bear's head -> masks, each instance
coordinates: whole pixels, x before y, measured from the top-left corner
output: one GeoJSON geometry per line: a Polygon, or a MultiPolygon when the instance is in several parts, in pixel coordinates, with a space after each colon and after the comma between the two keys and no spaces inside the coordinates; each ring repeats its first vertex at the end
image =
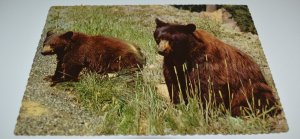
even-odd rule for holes
{"type": "Polygon", "coordinates": [[[43,55],[50,55],[62,53],[67,50],[68,47],[70,47],[73,35],[73,32],[71,31],[64,33],[60,34],[56,34],[48,30],[47,35],[44,41],[43,46],[41,53],[43,55]]]}
{"type": "Polygon", "coordinates": [[[158,19],[155,20],[156,24],[156,29],[153,34],[156,42],[158,46],[158,53],[161,55],[165,56],[177,54],[179,55],[184,54],[188,51],[191,44],[190,42],[193,37],[193,33],[196,29],[196,25],[192,24],[183,25],[166,23],[158,19]]]}

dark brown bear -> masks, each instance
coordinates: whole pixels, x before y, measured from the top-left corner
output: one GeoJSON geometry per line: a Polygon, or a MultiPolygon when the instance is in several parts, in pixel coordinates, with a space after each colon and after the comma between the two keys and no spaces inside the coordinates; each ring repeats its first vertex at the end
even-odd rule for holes
{"type": "Polygon", "coordinates": [[[111,38],[102,36],[89,36],[82,33],[74,32],[70,31],[65,33],[59,34],[55,34],[51,32],[48,32],[45,40],[43,46],[41,54],[46,55],[57,55],[57,66],[54,75],[50,79],[53,83],[54,86],[56,82],[69,81],[74,81],[78,80],[79,74],[83,68],[87,68],[88,71],[96,72],[101,74],[106,73],[116,72],[125,69],[135,69],[142,68],[145,63],[145,59],[139,48],[134,45],[124,41],[115,38],[111,38]]]}
{"type": "Polygon", "coordinates": [[[186,105],[188,101],[189,96],[195,96],[201,100],[204,108],[206,108],[207,104],[210,99],[209,96],[220,106],[219,104],[223,104],[230,111],[233,116],[238,116],[242,114],[242,111],[248,110],[257,113],[261,113],[262,111],[267,109],[273,112],[271,108],[275,107],[276,102],[272,88],[268,86],[264,77],[259,67],[249,56],[237,49],[229,45],[224,43],[210,34],[202,30],[196,30],[196,26],[194,24],[182,25],[166,23],[156,18],[156,28],[154,35],[155,40],[158,45],[158,53],[164,57],[163,66],[163,72],[171,100],[175,104],[180,103],[179,95],[181,92],[186,105]]]}

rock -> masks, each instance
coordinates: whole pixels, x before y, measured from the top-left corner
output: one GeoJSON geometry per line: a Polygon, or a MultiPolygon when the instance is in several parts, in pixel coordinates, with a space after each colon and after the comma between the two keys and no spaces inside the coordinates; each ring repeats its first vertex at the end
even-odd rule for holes
{"type": "Polygon", "coordinates": [[[168,102],[170,102],[171,101],[169,95],[168,90],[166,84],[157,84],[155,87],[158,94],[162,97],[168,102]]]}

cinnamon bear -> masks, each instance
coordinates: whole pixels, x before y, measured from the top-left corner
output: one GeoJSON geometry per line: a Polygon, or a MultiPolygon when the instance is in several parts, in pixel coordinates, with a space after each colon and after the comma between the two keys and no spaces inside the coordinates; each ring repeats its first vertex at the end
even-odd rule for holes
{"type": "Polygon", "coordinates": [[[50,76],[50,80],[53,82],[52,86],[58,82],[67,81],[77,81],[79,74],[85,67],[87,70],[101,74],[115,72],[125,69],[136,70],[143,67],[145,63],[145,57],[141,52],[140,48],[135,45],[119,39],[115,38],[108,37],[102,36],[90,36],[82,33],[69,31],[64,33],[53,33],[49,31],[44,41],[43,46],[41,53],[43,55],[57,55],[57,64],[55,72],[53,76],[50,76]]]}
{"type": "Polygon", "coordinates": [[[250,110],[255,113],[260,113],[264,110],[270,110],[273,114],[275,111],[276,99],[275,99],[273,90],[267,83],[258,65],[246,54],[236,48],[225,43],[203,30],[196,30],[196,26],[192,24],[183,25],[177,24],[166,23],[156,18],[156,29],[153,34],[158,47],[158,53],[164,57],[163,62],[163,73],[171,101],[175,104],[180,103],[180,94],[182,94],[183,101],[187,104],[190,97],[196,97],[201,101],[204,108],[208,107],[208,103],[210,99],[219,105],[224,104],[225,108],[230,111],[232,116],[240,116],[244,110],[250,110]]]}

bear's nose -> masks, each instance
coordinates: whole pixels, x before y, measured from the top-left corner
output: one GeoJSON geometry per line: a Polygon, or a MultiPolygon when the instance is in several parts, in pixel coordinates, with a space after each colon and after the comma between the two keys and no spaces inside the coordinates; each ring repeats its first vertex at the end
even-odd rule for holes
{"type": "Polygon", "coordinates": [[[43,55],[47,55],[47,53],[42,51],[41,54],[43,55]]]}
{"type": "Polygon", "coordinates": [[[159,54],[163,56],[167,55],[166,54],[166,52],[164,51],[158,51],[158,55],[159,54]]]}

